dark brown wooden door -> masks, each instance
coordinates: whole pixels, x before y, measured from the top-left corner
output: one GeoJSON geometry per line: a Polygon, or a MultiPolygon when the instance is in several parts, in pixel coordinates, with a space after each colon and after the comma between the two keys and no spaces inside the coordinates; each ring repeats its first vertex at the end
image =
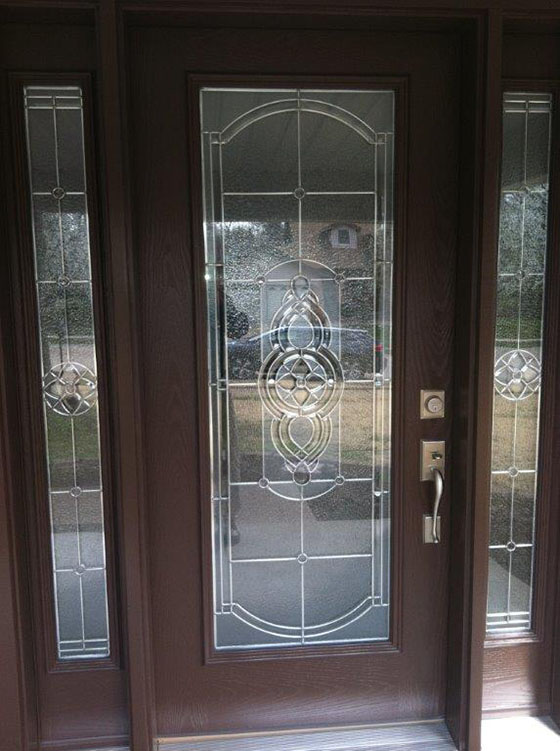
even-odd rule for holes
{"type": "Polygon", "coordinates": [[[127,31],[133,232],[138,268],[143,375],[143,399],[157,733],[161,736],[423,719],[445,715],[450,496],[443,492],[441,544],[423,544],[423,515],[431,510],[434,484],[420,481],[420,446],[423,439],[447,441],[446,483],[452,474],[450,409],[442,420],[420,418],[420,389],[442,390],[452,404],[455,274],[459,197],[460,45],[453,33],[259,29],[198,29],[138,26],[127,31]],[[299,546],[291,540],[305,518],[306,539],[299,546]],[[372,151],[381,158],[366,175],[372,151]],[[305,577],[306,596],[297,589],[305,577]]]}

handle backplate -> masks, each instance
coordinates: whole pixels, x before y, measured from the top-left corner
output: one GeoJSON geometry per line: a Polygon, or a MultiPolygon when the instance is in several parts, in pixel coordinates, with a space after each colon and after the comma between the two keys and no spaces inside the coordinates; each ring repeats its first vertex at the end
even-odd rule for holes
{"type": "MultiPolygon", "coordinates": [[[[426,544],[431,544],[435,543],[433,532],[433,514],[424,514],[423,519],[423,542],[426,544]]],[[[438,515],[436,521],[436,534],[438,539],[440,539],[441,533],[441,517],[442,516],[438,515]]]]}
{"type": "Polygon", "coordinates": [[[438,469],[445,478],[445,441],[435,441],[421,440],[420,471],[420,481],[433,481],[432,467],[438,469]]]}

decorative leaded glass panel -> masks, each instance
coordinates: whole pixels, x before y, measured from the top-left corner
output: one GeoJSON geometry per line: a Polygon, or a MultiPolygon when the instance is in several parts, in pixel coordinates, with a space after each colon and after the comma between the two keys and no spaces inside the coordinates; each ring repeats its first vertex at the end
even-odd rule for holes
{"type": "Polygon", "coordinates": [[[503,105],[503,142],[497,301],[490,535],[489,585],[487,627],[489,632],[528,631],[532,626],[532,612],[540,395],[543,340],[543,298],[547,245],[551,112],[552,100],[549,94],[505,93],[503,105]]]}
{"type": "Polygon", "coordinates": [[[82,91],[79,87],[31,86],[24,89],[37,300],[42,376],[43,412],[46,441],[58,658],[66,659],[107,657],[110,651],[109,638],[98,402],[98,384],[90,260],[82,91]]]}
{"type": "Polygon", "coordinates": [[[201,94],[211,428],[215,647],[229,649],[384,641],[389,635],[393,212],[394,91],[249,90],[204,88],[201,94]]]}

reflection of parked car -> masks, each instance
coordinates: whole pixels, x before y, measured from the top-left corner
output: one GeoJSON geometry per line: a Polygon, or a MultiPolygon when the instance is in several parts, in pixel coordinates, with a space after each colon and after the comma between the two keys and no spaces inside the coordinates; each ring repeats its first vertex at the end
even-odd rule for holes
{"type": "MultiPolygon", "coordinates": [[[[339,355],[346,380],[372,379],[376,375],[388,378],[389,359],[384,354],[383,343],[377,343],[367,331],[358,329],[332,328],[330,348],[339,355]]],[[[229,376],[234,379],[253,380],[257,377],[263,358],[270,350],[270,337],[272,332],[268,331],[258,336],[245,336],[228,342],[229,368],[229,376]]],[[[291,342],[305,346],[309,336],[309,330],[304,328],[291,327],[291,342]]]]}

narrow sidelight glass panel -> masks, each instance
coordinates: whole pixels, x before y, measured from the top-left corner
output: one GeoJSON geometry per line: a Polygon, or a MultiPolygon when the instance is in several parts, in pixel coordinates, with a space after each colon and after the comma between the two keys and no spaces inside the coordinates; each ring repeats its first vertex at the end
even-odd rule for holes
{"type": "Polygon", "coordinates": [[[220,89],[206,88],[201,91],[201,111],[206,260],[213,538],[214,636],[217,650],[383,641],[389,636],[393,215],[394,91],[220,89]]]}
{"type": "Polygon", "coordinates": [[[24,90],[35,265],[35,272],[42,375],[43,413],[46,444],[58,658],[63,660],[106,657],[110,654],[99,425],[98,388],[88,221],[88,198],[85,164],[82,90],[78,87],[28,86],[24,90]]]}
{"type": "Polygon", "coordinates": [[[490,633],[529,631],[532,627],[533,582],[535,541],[535,517],[537,498],[538,445],[541,375],[543,351],[543,299],[547,246],[551,114],[552,100],[549,94],[505,93],[503,105],[503,142],[495,357],[489,578],[487,628],[490,633]]]}

